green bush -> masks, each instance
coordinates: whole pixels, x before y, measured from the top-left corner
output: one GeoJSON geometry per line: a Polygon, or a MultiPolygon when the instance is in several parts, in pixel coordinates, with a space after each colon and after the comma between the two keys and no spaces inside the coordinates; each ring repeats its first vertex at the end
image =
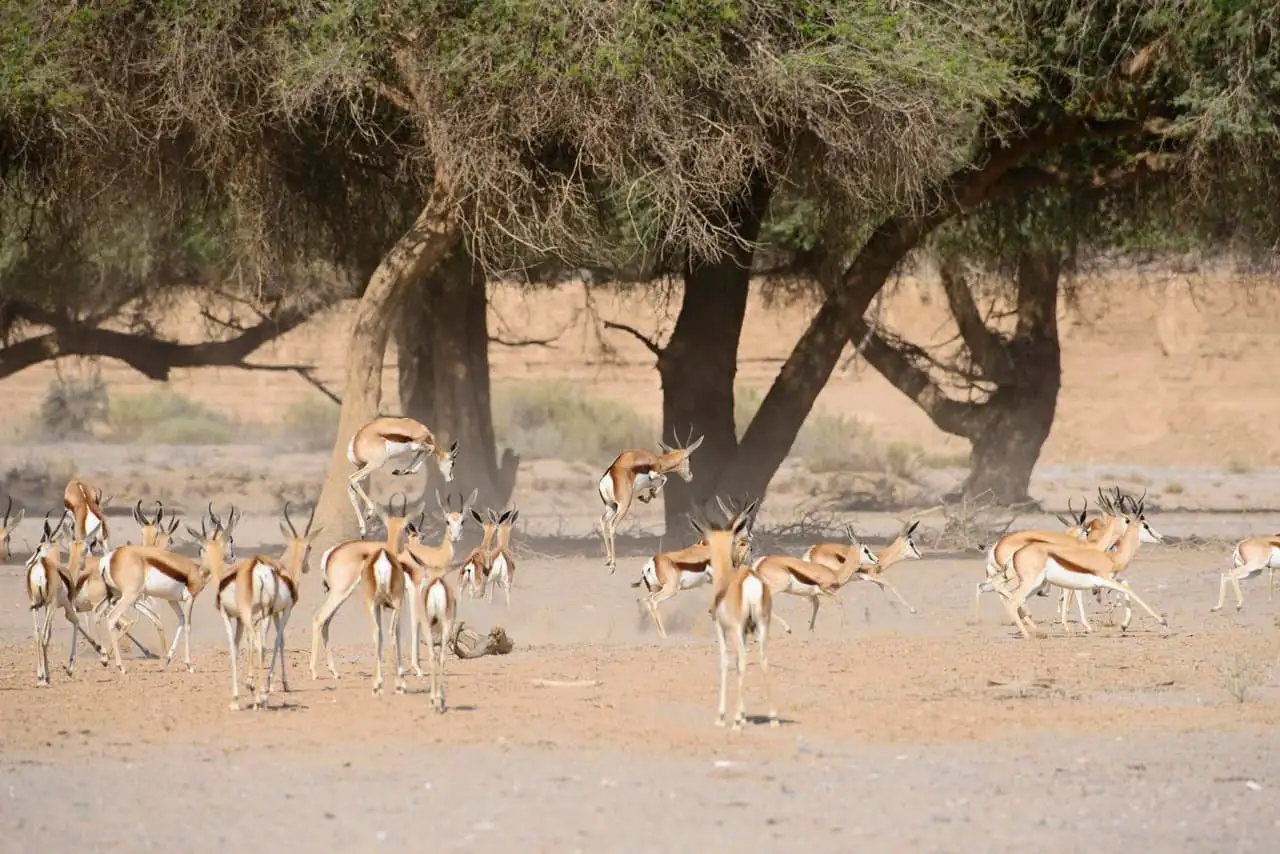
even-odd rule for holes
{"type": "Polygon", "coordinates": [[[493,396],[493,415],[495,432],[499,443],[510,447],[526,459],[557,459],[569,461],[609,461],[625,448],[651,448],[658,438],[659,428],[626,405],[584,393],[575,385],[561,381],[541,381],[495,389],[493,396]]]}
{"type": "Polygon", "coordinates": [[[235,421],[183,395],[166,391],[159,391],[112,399],[109,410],[110,439],[123,443],[168,444],[224,444],[234,442],[241,430],[235,421]]]}

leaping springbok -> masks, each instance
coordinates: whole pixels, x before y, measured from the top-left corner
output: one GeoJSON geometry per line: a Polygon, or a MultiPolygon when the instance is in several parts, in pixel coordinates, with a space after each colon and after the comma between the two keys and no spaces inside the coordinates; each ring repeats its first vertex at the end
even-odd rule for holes
{"type": "Polygon", "coordinates": [[[611,574],[616,570],[615,531],[629,513],[634,499],[647,504],[660,492],[670,473],[674,473],[688,483],[693,479],[688,457],[699,448],[705,437],[701,436],[684,447],[670,448],[660,441],[661,454],[645,450],[630,450],[621,452],[598,481],[598,492],[605,506],[599,527],[605,546],[606,562],[611,574]]]}
{"type": "Polygon", "coordinates": [[[378,508],[361,486],[376,471],[401,458],[412,455],[408,465],[391,471],[394,476],[402,476],[417,473],[428,455],[435,456],[439,470],[447,482],[453,481],[453,470],[458,451],[458,444],[455,440],[449,448],[438,447],[436,438],[426,426],[413,419],[401,417],[379,417],[359,428],[350,440],[347,457],[358,469],[349,476],[348,494],[357,518],[361,538],[366,537],[369,514],[378,515],[378,508]]]}

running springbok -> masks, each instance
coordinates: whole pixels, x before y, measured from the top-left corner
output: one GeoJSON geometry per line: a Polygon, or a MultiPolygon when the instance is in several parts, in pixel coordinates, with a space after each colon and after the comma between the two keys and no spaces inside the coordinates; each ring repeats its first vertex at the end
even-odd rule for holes
{"type": "MultiPolygon", "coordinates": [[[[407,528],[407,500],[401,493],[392,496],[383,520],[386,528],[385,541],[350,540],[336,544],[323,552],[320,562],[322,585],[326,598],[313,616],[310,668],[312,679],[318,678],[317,667],[320,651],[324,649],[328,669],[335,680],[340,678],[329,643],[330,624],[336,613],[360,585],[365,560],[381,548],[388,548],[395,554],[400,554],[402,538],[407,528]],[[396,495],[401,496],[400,509],[396,509],[396,495]]],[[[446,513],[447,526],[450,518],[446,513]]]]}
{"type": "MultiPolygon", "coordinates": [[[[1011,556],[1006,563],[1003,576],[996,580],[1001,587],[1016,579],[1017,588],[1001,592],[1005,607],[1011,619],[1026,639],[1032,637],[1027,627],[1031,622],[1029,616],[1024,617],[1021,608],[1027,597],[1045,583],[1069,590],[1109,589],[1119,593],[1136,602],[1163,626],[1167,627],[1167,619],[1153,610],[1125,583],[1115,578],[1124,569],[1137,549],[1139,529],[1137,520],[1142,514],[1142,503],[1133,501],[1129,496],[1122,496],[1117,508],[1126,518],[1128,526],[1114,553],[1101,551],[1084,543],[1062,544],[1035,542],[1025,545],[1011,556]]],[[[1122,630],[1128,629],[1128,606],[1122,630]]]]}
{"type": "MultiPolygon", "coordinates": [[[[1068,545],[1083,543],[1099,551],[1105,552],[1113,548],[1127,530],[1128,520],[1114,505],[1122,499],[1120,488],[1114,487],[1114,498],[1110,498],[1098,487],[1098,502],[1104,513],[1099,519],[1087,520],[1087,501],[1079,516],[1071,520],[1072,524],[1063,532],[1036,530],[1019,531],[1001,536],[988,550],[985,568],[986,577],[977,584],[975,594],[975,623],[981,620],[981,597],[984,592],[999,592],[1000,588],[993,581],[1001,574],[1003,566],[1017,550],[1032,542],[1043,542],[1068,545]]],[[[1068,523],[1067,519],[1059,517],[1061,522],[1068,523]]],[[[1021,613],[1026,616],[1025,608],[1021,613]]],[[[1069,499],[1069,508],[1073,508],[1069,499]]]]}
{"type": "MultiPolygon", "coordinates": [[[[101,557],[90,555],[84,541],[73,539],[69,547],[68,570],[74,581],[74,606],[77,613],[88,614],[88,620],[101,646],[101,664],[108,665],[107,641],[102,638],[102,624],[107,610],[114,603],[109,596],[101,571],[101,557]]],[[[157,512],[151,519],[141,509],[141,499],[134,509],[134,517],[140,526],[141,542],[143,546],[169,550],[171,542],[180,522],[180,517],[173,515],[167,528],[163,523],[164,513],[162,502],[156,500],[157,512]]],[[[155,612],[149,599],[144,596],[135,603],[134,608],[152,623],[159,637],[161,650],[167,645],[163,623],[155,612]]],[[[133,620],[121,619],[121,632],[148,658],[157,657],[131,634],[133,620]]]]}
{"type": "Polygon", "coordinates": [[[674,473],[688,483],[693,479],[688,457],[702,445],[703,436],[683,447],[671,448],[659,441],[661,452],[656,454],[647,450],[630,450],[621,452],[598,481],[598,493],[605,506],[599,527],[605,546],[606,562],[611,574],[616,570],[616,555],[614,539],[617,528],[628,515],[634,499],[647,504],[656,496],[666,482],[668,474],[674,473]]]}
{"type": "Polygon", "coordinates": [[[1244,539],[1237,544],[1232,554],[1233,568],[1220,575],[1220,594],[1216,605],[1211,608],[1211,612],[1218,612],[1223,608],[1228,584],[1232,586],[1237,600],[1236,607],[1238,612],[1243,606],[1244,600],[1239,581],[1260,575],[1264,570],[1268,570],[1268,601],[1272,601],[1276,571],[1280,566],[1280,535],[1269,535],[1244,539]]]}
{"type": "Polygon", "coordinates": [[[271,688],[271,678],[279,659],[282,690],[289,691],[283,651],[283,632],[298,598],[298,586],[302,575],[308,571],[307,561],[313,540],[324,528],[312,528],[315,512],[314,506],[303,533],[299,533],[289,515],[289,502],[285,502],[280,527],[287,543],[280,560],[258,554],[241,561],[222,574],[221,555],[210,554],[209,564],[216,567],[217,591],[216,607],[223,619],[227,632],[231,664],[232,691],[231,710],[241,710],[237,659],[242,634],[247,627],[250,705],[266,708],[271,688]],[[265,640],[268,620],[275,625],[275,637],[271,660],[264,682],[261,671],[265,657],[265,640]]]}
{"type": "Polygon", "coordinates": [[[61,610],[71,626],[70,651],[65,671],[68,676],[72,676],[77,648],[77,632],[81,635],[101,654],[101,647],[83,628],[73,607],[73,582],[61,564],[58,538],[66,524],[65,512],[55,529],[51,529],[47,515],[44,523],[42,536],[36,549],[26,563],[26,585],[33,621],[33,630],[37,656],[37,684],[46,688],[49,684],[48,648],[51,641],[53,616],[56,610],[61,610]]]}
{"type": "MultiPolygon", "coordinates": [[[[644,585],[648,593],[637,600],[649,613],[661,637],[666,638],[667,634],[657,606],[681,592],[711,583],[710,549],[705,539],[684,549],[654,554],[643,566],[640,579],[630,585],[633,589],[644,585]]],[[[732,563],[734,567],[746,564],[749,559],[750,539],[744,526],[743,532],[734,540],[735,551],[732,557],[732,563]]]]}
{"type": "MultiPolygon", "coordinates": [[[[445,709],[445,692],[444,685],[446,652],[456,618],[457,597],[447,579],[445,569],[436,565],[428,565],[420,559],[417,553],[408,550],[408,562],[414,565],[414,575],[423,574],[426,579],[419,583],[421,616],[420,625],[425,627],[430,671],[430,698],[436,713],[442,713],[445,709]],[[439,637],[438,654],[436,644],[437,633],[439,637]]],[[[419,641],[415,634],[414,642],[415,653],[419,641]]]]}
{"type": "Polygon", "coordinates": [[[20,509],[16,517],[10,518],[13,507],[13,497],[8,497],[6,509],[4,513],[3,520],[0,524],[0,557],[6,561],[12,558],[10,543],[12,532],[16,530],[25,517],[26,513],[25,507],[20,509]]]}
{"type": "Polygon", "coordinates": [[[921,556],[912,536],[919,523],[917,519],[905,524],[899,535],[877,555],[866,544],[861,542],[852,527],[846,524],[846,534],[849,538],[850,543],[819,543],[807,550],[802,559],[832,569],[837,575],[839,588],[854,579],[874,583],[887,595],[891,592],[912,614],[918,613],[883,575],[888,568],[905,559],[920,560],[921,556]]]}
{"type": "Polygon", "coordinates": [[[719,525],[693,518],[691,522],[696,532],[706,540],[710,553],[710,565],[714,592],[710,610],[716,631],[720,656],[720,689],[716,726],[725,726],[728,670],[730,666],[726,633],[733,632],[737,654],[738,700],[733,726],[734,732],[740,732],[745,720],[744,682],[747,665],[747,638],[754,635],[758,645],[761,673],[771,727],[778,727],[777,712],[773,700],[769,678],[766,647],[772,608],[772,597],[768,586],[754,570],[733,564],[735,541],[748,525],[750,516],[758,504],[757,499],[725,524],[719,525]]]}
{"type": "Polygon", "coordinates": [[[213,576],[211,561],[234,561],[233,531],[240,517],[233,505],[225,525],[214,512],[210,502],[208,522],[212,524],[211,531],[203,518],[200,531],[187,524],[187,531],[200,546],[200,563],[168,550],[152,547],[126,545],[108,552],[101,560],[101,574],[109,592],[116,600],[107,617],[106,628],[117,666],[123,674],[125,669],[121,656],[117,628],[125,612],[144,596],[167,601],[178,616],[179,625],[165,657],[165,668],[170,663],[180,638],[184,640],[184,663],[188,671],[193,671],[190,660],[190,627],[195,600],[213,576]]]}
{"type": "Polygon", "coordinates": [[[435,456],[439,470],[447,482],[453,481],[453,471],[458,451],[458,444],[455,440],[447,449],[439,446],[435,437],[425,425],[413,419],[401,417],[378,417],[357,430],[350,441],[347,454],[349,461],[358,468],[349,477],[348,495],[356,515],[361,539],[367,535],[367,521],[370,515],[378,515],[378,509],[361,485],[374,473],[396,460],[412,455],[408,465],[391,471],[394,476],[401,476],[417,473],[428,455],[435,456]]]}
{"type": "Polygon", "coordinates": [[[101,489],[94,489],[82,480],[71,479],[64,490],[64,506],[73,516],[75,538],[82,540],[91,546],[96,542],[100,545],[103,553],[110,550],[109,533],[103,506],[109,502],[111,498],[103,499],[101,489]]]}

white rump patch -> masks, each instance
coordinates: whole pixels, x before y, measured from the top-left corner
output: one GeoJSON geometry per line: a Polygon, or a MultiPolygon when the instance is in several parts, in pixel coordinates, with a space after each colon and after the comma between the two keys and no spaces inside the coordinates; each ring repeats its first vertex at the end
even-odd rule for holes
{"type": "Polygon", "coordinates": [[[102,521],[92,510],[86,509],[85,534],[86,538],[90,537],[102,527],[102,521]]]}
{"type": "Polygon", "coordinates": [[[29,584],[33,592],[42,596],[46,594],[47,590],[48,578],[46,570],[42,562],[37,561],[32,567],[29,573],[29,584]]]}
{"type": "Polygon", "coordinates": [[[659,584],[656,574],[655,560],[652,557],[645,562],[642,571],[642,578],[650,588],[657,588],[659,584]]]}
{"type": "Polygon", "coordinates": [[[492,566],[491,573],[495,578],[506,578],[508,567],[507,561],[504,555],[499,554],[494,560],[492,566]]]}
{"type": "Polygon", "coordinates": [[[393,570],[393,567],[385,552],[380,552],[374,562],[373,568],[374,578],[376,583],[379,588],[389,588],[393,570]]]}
{"type": "Polygon", "coordinates": [[[616,503],[616,498],[612,476],[607,471],[598,483],[598,490],[601,497],[604,502],[610,504],[616,503]]]}
{"type": "Polygon", "coordinates": [[[443,584],[434,584],[427,593],[426,610],[428,615],[437,616],[442,616],[446,613],[447,605],[447,600],[446,591],[443,584]]]}

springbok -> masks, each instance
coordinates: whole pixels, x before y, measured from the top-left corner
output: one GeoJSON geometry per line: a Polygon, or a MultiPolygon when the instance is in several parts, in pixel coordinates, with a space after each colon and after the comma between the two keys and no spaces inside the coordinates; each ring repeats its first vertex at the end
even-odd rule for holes
{"type": "Polygon", "coordinates": [[[37,656],[37,684],[44,687],[49,685],[48,649],[51,639],[54,611],[61,610],[71,626],[69,659],[64,672],[72,676],[77,648],[77,632],[81,635],[101,654],[101,647],[83,628],[73,607],[73,582],[60,562],[60,552],[57,540],[66,524],[66,513],[55,528],[51,530],[47,515],[44,523],[42,536],[36,549],[26,563],[26,585],[33,621],[33,630],[37,656]]]}
{"type": "Polygon", "coordinates": [[[71,479],[64,490],[64,507],[72,516],[74,523],[74,534],[76,539],[83,540],[91,547],[96,543],[100,546],[103,553],[110,550],[109,533],[103,506],[109,502],[110,498],[103,499],[101,489],[94,489],[80,479],[71,479]]]}
{"type": "Polygon", "coordinates": [[[674,473],[689,483],[692,479],[689,457],[702,443],[705,438],[701,436],[684,447],[670,448],[659,441],[661,452],[656,454],[647,450],[630,450],[622,452],[611,464],[598,482],[598,493],[605,506],[599,527],[605,546],[606,562],[611,574],[616,570],[616,555],[614,539],[617,528],[628,515],[634,499],[647,504],[656,496],[666,482],[668,474],[674,473]]]}
{"type": "Polygon", "coordinates": [[[716,631],[720,655],[720,690],[716,726],[725,726],[728,670],[730,665],[725,633],[733,632],[737,654],[738,700],[733,726],[734,732],[740,732],[745,719],[744,681],[747,667],[747,638],[753,635],[757,641],[761,675],[767,704],[770,726],[778,727],[777,712],[773,700],[769,678],[766,646],[772,607],[772,597],[768,585],[754,570],[733,564],[734,541],[749,524],[749,517],[758,504],[758,499],[722,526],[694,518],[690,520],[696,532],[706,540],[710,553],[710,570],[713,578],[714,592],[710,610],[716,631]]]}
{"type": "Polygon", "coordinates": [[[299,577],[308,570],[307,561],[312,541],[324,528],[312,529],[315,512],[314,506],[303,533],[299,533],[289,515],[289,503],[286,501],[279,525],[287,543],[280,560],[258,554],[243,560],[222,575],[221,555],[211,554],[208,562],[215,568],[218,591],[216,605],[226,627],[231,661],[232,695],[231,710],[240,710],[237,657],[242,634],[247,630],[250,675],[247,682],[252,704],[261,708],[267,705],[271,687],[271,679],[278,658],[283,691],[289,691],[283,651],[283,632],[298,598],[299,577]],[[265,657],[264,649],[268,620],[275,624],[275,638],[271,660],[264,682],[261,672],[265,657]]]}
{"type": "Polygon", "coordinates": [[[367,535],[367,521],[370,514],[378,515],[378,509],[362,486],[374,472],[403,457],[413,455],[408,465],[391,471],[394,476],[402,476],[417,473],[428,455],[435,456],[439,470],[447,482],[451,482],[458,449],[456,440],[448,449],[438,446],[436,438],[426,426],[413,419],[401,417],[378,417],[358,429],[352,437],[348,447],[348,459],[358,469],[349,476],[348,495],[356,515],[361,539],[367,535]]]}
{"type": "Polygon", "coordinates": [[[1272,601],[1276,571],[1280,566],[1280,535],[1268,535],[1244,539],[1237,544],[1232,554],[1233,568],[1220,575],[1220,594],[1216,605],[1211,608],[1211,612],[1218,612],[1223,608],[1228,584],[1232,586],[1237,601],[1235,606],[1238,612],[1243,606],[1244,600],[1239,581],[1260,575],[1264,570],[1268,570],[1268,601],[1272,601]]]}
{"type": "MultiPolygon", "coordinates": [[[[430,671],[430,698],[436,712],[441,713],[445,711],[445,698],[444,683],[446,651],[456,618],[457,597],[447,579],[445,569],[424,563],[415,552],[407,551],[409,562],[415,565],[415,575],[419,573],[425,574],[425,580],[418,585],[421,613],[420,625],[425,627],[430,671]],[[439,637],[438,654],[436,644],[437,633],[439,637]]],[[[415,636],[413,643],[416,652],[419,639],[415,636]]]]}
{"type": "Polygon", "coordinates": [[[192,671],[190,660],[190,627],[195,600],[213,575],[210,560],[234,561],[233,531],[240,517],[233,505],[226,524],[215,514],[210,502],[208,520],[213,526],[211,532],[203,518],[200,531],[187,524],[187,531],[200,545],[201,559],[199,563],[179,554],[160,548],[127,545],[108,552],[101,561],[101,573],[107,588],[117,599],[107,618],[106,632],[111,643],[115,661],[121,672],[126,672],[120,653],[117,627],[126,610],[144,596],[167,601],[178,616],[179,625],[165,657],[165,667],[169,665],[180,638],[184,640],[184,663],[188,671],[192,671]]]}
{"type": "Polygon", "coordinates": [[[384,541],[351,540],[338,543],[324,551],[320,560],[322,585],[327,597],[313,616],[310,667],[312,679],[318,678],[317,667],[320,651],[325,650],[327,667],[334,679],[340,678],[329,643],[330,624],[337,611],[350,597],[360,584],[365,559],[383,547],[398,555],[401,550],[401,541],[407,526],[407,499],[398,493],[391,497],[386,514],[383,519],[387,534],[384,541]],[[396,495],[401,496],[400,509],[396,510],[396,495]]]}
{"type": "MultiPolygon", "coordinates": [[[[1002,591],[1005,606],[1011,619],[1026,639],[1032,637],[1027,627],[1031,622],[1029,616],[1024,617],[1021,608],[1027,597],[1045,583],[1069,590],[1092,590],[1101,588],[1115,591],[1136,602],[1163,626],[1167,627],[1167,619],[1153,610],[1125,583],[1116,579],[1131,559],[1138,546],[1139,527],[1136,523],[1142,512],[1142,504],[1122,495],[1118,510],[1125,515],[1128,525],[1115,553],[1101,551],[1082,543],[1064,545],[1046,542],[1033,542],[1023,546],[1008,559],[999,582],[1002,587],[1007,580],[1017,580],[1016,589],[1002,591]]],[[[1128,627],[1128,611],[1121,630],[1128,627]]]]}

